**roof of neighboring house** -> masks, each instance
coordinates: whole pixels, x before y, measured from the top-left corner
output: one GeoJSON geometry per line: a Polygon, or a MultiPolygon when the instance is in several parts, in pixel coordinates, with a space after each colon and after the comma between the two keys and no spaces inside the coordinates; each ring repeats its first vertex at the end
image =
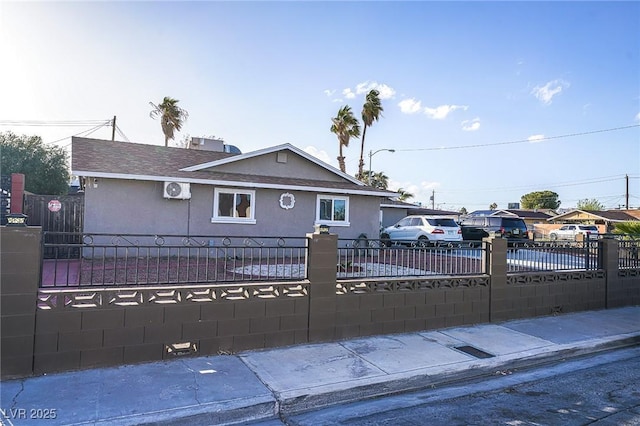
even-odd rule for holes
{"type": "Polygon", "coordinates": [[[623,211],[616,210],[602,211],[596,211],[576,209],[548,219],[548,221],[553,221],[572,220],[572,218],[572,217],[581,216],[573,220],[584,220],[584,216],[592,220],[602,220],[606,222],[611,222],[634,221],[639,219],[623,211]]]}
{"type": "Polygon", "coordinates": [[[472,212],[467,216],[515,216],[524,219],[534,219],[547,220],[553,216],[543,211],[536,210],[518,209],[504,209],[502,210],[477,210],[472,212]]]}
{"type": "Polygon", "coordinates": [[[72,142],[72,174],[82,176],[151,181],[165,181],[172,180],[209,185],[217,185],[260,188],[266,188],[354,194],[389,197],[396,193],[369,187],[363,183],[289,144],[285,144],[246,154],[242,154],[168,147],[152,145],[73,137],[72,142]],[[287,150],[299,155],[342,178],[335,181],[316,180],[303,177],[283,177],[216,171],[214,166],[283,150],[287,150]]]}

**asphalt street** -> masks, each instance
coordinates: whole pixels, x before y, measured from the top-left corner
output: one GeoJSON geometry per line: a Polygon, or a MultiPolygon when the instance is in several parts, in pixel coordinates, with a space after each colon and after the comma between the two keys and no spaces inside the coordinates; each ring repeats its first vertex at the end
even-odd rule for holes
{"type": "Polygon", "coordinates": [[[284,418],[279,421],[253,423],[262,426],[283,425],[401,425],[602,425],[640,425],[640,346],[567,361],[562,361],[530,370],[497,371],[493,377],[420,392],[392,396],[333,407],[284,418]]]}

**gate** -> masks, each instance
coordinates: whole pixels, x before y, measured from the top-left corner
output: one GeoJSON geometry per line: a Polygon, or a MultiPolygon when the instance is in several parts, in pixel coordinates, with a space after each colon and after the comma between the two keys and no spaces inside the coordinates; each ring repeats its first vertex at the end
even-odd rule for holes
{"type": "MultiPolygon", "coordinates": [[[[39,195],[29,194],[25,195],[24,213],[28,216],[27,220],[28,226],[41,226],[46,244],[79,244],[83,230],[84,208],[84,193],[79,193],[68,195],[39,195]]],[[[64,254],[59,252],[54,253],[54,248],[45,247],[43,253],[44,258],[77,257],[80,253],[76,248],[64,254]]]]}

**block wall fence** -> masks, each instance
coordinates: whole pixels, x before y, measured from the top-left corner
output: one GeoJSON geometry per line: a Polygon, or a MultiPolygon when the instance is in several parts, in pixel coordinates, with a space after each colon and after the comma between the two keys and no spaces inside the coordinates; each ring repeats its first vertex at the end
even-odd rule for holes
{"type": "Polygon", "coordinates": [[[402,333],[588,310],[602,309],[640,304],[640,269],[619,270],[617,241],[601,239],[599,269],[583,271],[507,274],[507,243],[501,239],[486,239],[488,249],[484,258],[486,275],[462,276],[336,279],[337,236],[332,234],[308,234],[308,279],[294,282],[246,283],[200,285],[40,289],[41,229],[37,227],[2,227],[0,231],[1,347],[0,371],[2,380],[63,371],[155,361],[183,356],[202,356],[233,353],[240,351],[307,343],[324,342],[382,334],[402,333]]]}

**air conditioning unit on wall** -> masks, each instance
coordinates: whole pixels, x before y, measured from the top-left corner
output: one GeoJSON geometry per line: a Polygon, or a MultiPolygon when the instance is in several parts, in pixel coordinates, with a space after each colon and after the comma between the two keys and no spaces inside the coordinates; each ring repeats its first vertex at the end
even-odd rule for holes
{"type": "Polygon", "coordinates": [[[191,199],[190,184],[186,183],[172,181],[170,182],[164,182],[164,187],[163,194],[164,198],[171,199],[191,199]]]}

